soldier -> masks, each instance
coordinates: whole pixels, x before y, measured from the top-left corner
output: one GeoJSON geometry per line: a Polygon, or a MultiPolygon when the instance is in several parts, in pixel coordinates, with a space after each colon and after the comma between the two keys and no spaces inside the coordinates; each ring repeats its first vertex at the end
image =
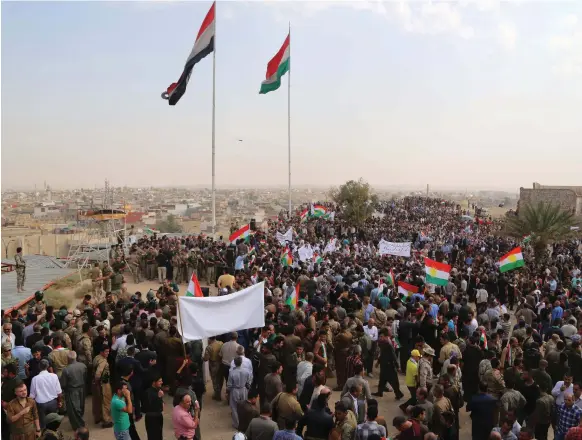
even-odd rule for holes
{"type": "Polygon", "coordinates": [[[204,356],[204,361],[209,361],[209,368],[214,390],[213,400],[221,401],[221,394],[223,378],[222,371],[222,360],[220,354],[223,342],[219,341],[214,337],[208,338],[208,345],[206,348],[204,356]]]}
{"type": "Polygon", "coordinates": [[[137,284],[141,282],[140,259],[138,254],[137,251],[133,250],[130,252],[129,261],[130,267],[132,272],[133,278],[134,283],[137,284]]]}
{"type": "Polygon", "coordinates": [[[111,278],[111,293],[119,298],[122,292],[122,288],[123,284],[124,281],[123,276],[120,271],[116,268],[111,278]]]}
{"type": "Polygon", "coordinates": [[[94,381],[93,382],[93,414],[96,424],[102,423],[102,428],[108,428],[113,426],[110,413],[110,404],[112,399],[112,395],[110,383],[110,374],[109,365],[107,360],[110,350],[108,345],[104,344],[101,351],[93,360],[94,381]]]}
{"type": "Polygon", "coordinates": [[[14,258],[15,262],[17,279],[17,292],[20,293],[25,292],[24,285],[26,278],[26,263],[23,258],[22,252],[22,248],[18,246],[17,252],[14,258]]]}
{"type": "Polygon", "coordinates": [[[192,277],[192,273],[193,275],[195,273],[198,278],[198,273],[197,269],[198,265],[198,259],[194,252],[193,251],[189,251],[187,255],[187,274],[188,272],[187,278],[187,282],[189,282],[192,277]]]}
{"type": "Polygon", "coordinates": [[[63,347],[63,341],[57,337],[53,337],[53,349],[48,356],[49,360],[50,360],[55,374],[60,378],[62,374],[63,369],[68,365],[68,359],[67,355],[69,350],[63,347]]]}
{"type": "MultiPolygon", "coordinates": [[[[90,324],[87,322],[82,325],[82,332],[78,338],[76,342],[76,351],[78,356],[77,358],[78,362],[85,364],[87,368],[87,378],[90,378],[92,375],[92,359],[93,361],[92,353],[93,351],[91,338],[88,333],[90,330],[90,324]]],[[[90,388],[90,383],[91,382],[87,381],[86,386],[88,388],[90,388]]]]}
{"type": "Polygon", "coordinates": [[[75,326],[76,318],[68,314],[65,318],[65,322],[67,323],[67,327],[64,329],[64,333],[69,337],[72,343],[72,349],[76,351],[76,344],[78,332],[76,327],[75,326]]]}
{"type": "Polygon", "coordinates": [[[103,294],[103,282],[102,278],[103,274],[100,268],[99,262],[94,262],[94,266],[91,270],[92,292],[95,298],[101,298],[103,294]]]}
{"type": "Polygon", "coordinates": [[[174,269],[173,279],[176,284],[180,284],[182,281],[182,260],[180,254],[181,253],[176,252],[172,257],[171,262],[174,269]]]}
{"type": "Polygon", "coordinates": [[[111,278],[113,275],[113,271],[111,267],[109,265],[108,261],[104,261],[103,263],[102,276],[103,285],[103,289],[106,293],[111,292],[111,278]]]}
{"type": "Polygon", "coordinates": [[[145,256],[147,268],[147,279],[151,281],[157,279],[157,274],[156,259],[157,253],[154,248],[150,246],[145,256]]]}

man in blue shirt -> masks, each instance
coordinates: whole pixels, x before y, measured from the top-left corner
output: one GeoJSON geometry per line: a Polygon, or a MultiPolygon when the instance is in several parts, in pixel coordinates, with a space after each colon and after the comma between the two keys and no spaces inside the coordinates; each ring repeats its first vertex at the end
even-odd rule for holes
{"type": "Polygon", "coordinates": [[[297,420],[292,417],[285,420],[285,429],[276,431],[273,436],[272,440],[304,440],[300,436],[296,434],[297,420]]]}
{"type": "Polygon", "coordinates": [[[32,357],[31,349],[23,346],[22,336],[16,339],[16,344],[12,351],[12,356],[18,360],[18,378],[24,381],[27,377],[25,369],[25,366],[32,357]]]}
{"type": "Polygon", "coordinates": [[[554,303],[554,307],[552,310],[551,314],[552,322],[557,319],[561,319],[563,315],[563,309],[560,305],[559,301],[557,301],[554,303]]]}

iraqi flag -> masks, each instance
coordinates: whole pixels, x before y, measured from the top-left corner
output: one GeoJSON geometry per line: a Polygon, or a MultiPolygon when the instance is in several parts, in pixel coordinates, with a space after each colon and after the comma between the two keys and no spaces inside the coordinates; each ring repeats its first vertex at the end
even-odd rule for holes
{"type": "Polygon", "coordinates": [[[193,273],[190,281],[188,287],[187,291],[185,296],[190,297],[203,297],[203,294],[201,289],[200,284],[195,273],[193,273]]]}
{"type": "Polygon", "coordinates": [[[162,98],[168,100],[169,105],[175,105],[184,94],[193,69],[196,64],[205,57],[214,51],[215,25],[215,9],[216,3],[214,2],[211,7],[206,16],[199,31],[193,48],[185,63],[184,69],[178,81],[172,84],[168,87],[166,92],[162,93],[162,98]]]}

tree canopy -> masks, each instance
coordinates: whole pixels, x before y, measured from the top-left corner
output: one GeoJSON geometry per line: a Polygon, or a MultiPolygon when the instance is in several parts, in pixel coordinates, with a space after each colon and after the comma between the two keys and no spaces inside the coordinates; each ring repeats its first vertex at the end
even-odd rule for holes
{"type": "Polygon", "coordinates": [[[165,220],[158,221],[156,224],[156,228],[163,233],[177,233],[182,232],[182,227],[176,220],[175,215],[169,214],[165,220]]]}
{"type": "Polygon", "coordinates": [[[532,245],[537,259],[542,257],[548,244],[552,242],[565,239],[573,233],[571,227],[577,225],[577,221],[573,213],[563,210],[558,204],[542,202],[535,204],[526,204],[520,207],[518,215],[507,216],[506,230],[509,235],[519,239],[530,235],[532,245]]]}
{"type": "Polygon", "coordinates": [[[369,184],[360,178],[358,181],[351,180],[337,188],[331,190],[330,195],[334,202],[340,206],[343,217],[356,226],[360,226],[371,216],[374,211],[374,206],[377,202],[377,196],[373,193],[369,184]]]}

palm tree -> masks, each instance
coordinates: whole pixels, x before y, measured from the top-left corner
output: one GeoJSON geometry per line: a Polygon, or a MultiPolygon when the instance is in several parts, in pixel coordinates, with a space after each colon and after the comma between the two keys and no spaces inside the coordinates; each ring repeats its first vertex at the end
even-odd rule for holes
{"type": "Polygon", "coordinates": [[[530,236],[535,255],[536,260],[540,260],[544,255],[548,244],[552,242],[562,240],[567,238],[573,234],[571,227],[577,225],[578,223],[573,213],[563,210],[559,204],[540,202],[536,204],[527,204],[519,208],[519,215],[507,216],[506,230],[508,235],[518,238],[530,236]]]}

